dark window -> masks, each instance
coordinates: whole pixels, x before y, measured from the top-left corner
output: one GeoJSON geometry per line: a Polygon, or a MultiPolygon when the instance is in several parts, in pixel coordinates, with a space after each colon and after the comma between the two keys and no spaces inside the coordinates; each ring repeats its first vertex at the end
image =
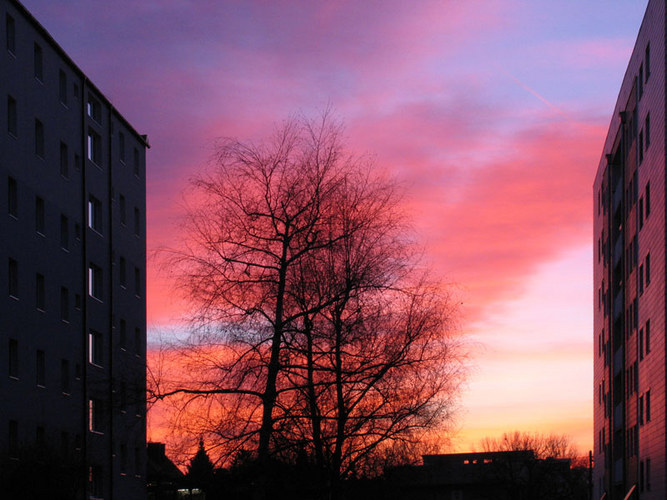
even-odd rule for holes
{"type": "Polygon", "coordinates": [[[75,302],[74,306],[76,310],[80,310],[81,308],[81,295],[77,293],[75,295],[75,302]]]}
{"type": "Polygon", "coordinates": [[[640,359],[641,361],[644,357],[644,330],[642,327],[639,332],[639,353],[640,359]]]}
{"type": "Polygon", "coordinates": [[[641,229],[643,228],[644,218],[644,210],[643,205],[644,201],[642,196],[639,200],[639,208],[638,206],[639,214],[639,228],[641,229]]]}
{"type": "Polygon", "coordinates": [[[67,105],[67,78],[66,74],[63,70],[59,70],[59,96],[61,104],[67,105]]]}
{"type": "Polygon", "coordinates": [[[45,279],[42,274],[36,273],[36,308],[42,311],[46,310],[46,306],[45,302],[46,298],[45,279]]]}
{"type": "Polygon", "coordinates": [[[648,390],[645,395],[645,419],[648,423],[651,419],[651,405],[650,390],[648,390]]]}
{"type": "Polygon", "coordinates": [[[120,319],[120,337],[119,341],[121,350],[126,348],[127,344],[127,324],[124,319],[120,319]]]}
{"type": "Polygon", "coordinates": [[[137,296],[141,296],[141,276],[139,268],[135,267],[134,274],[135,294],[137,296]]]}
{"type": "Polygon", "coordinates": [[[61,141],[60,146],[60,175],[65,178],[69,178],[69,169],[68,158],[69,160],[68,151],[68,145],[61,141]]]}
{"type": "Polygon", "coordinates": [[[645,195],[645,214],[647,219],[650,214],[650,210],[651,208],[650,201],[650,182],[646,184],[645,195]]]}
{"type": "Polygon", "coordinates": [[[102,202],[91,195],[89,198],[88,207],[88,224],[90,228],[101,234],[102,232],[102,202]]]}
{"type": "Polygon", "coordinates": [[[645,260],[645,284],[647,288],[650,283],[651,278],[650,273],[651,275],[650,268],[650,253],[648,253],[645,260]]]}
{"type": "Polygon", "coordinates": [[[60,223],[61,221],[60,230],[60,246],[65,250],[69,250],[69,238],[68,219],[65,215],[61,215],[60,223]]]}
{"type": "Polygon", "coordinates": [[[650,44],[647,44],[645,51],[645,62],[644,60],[645,68],[645,82],[647,82],[649,78],[650,74],[650,44]]]}
{"type": "Polygon", "coordinates": [[[125,198],[121,193],[119,196],[119,202],[120,220],[121,224],[125,225],[126,223],[126,202],[125,198]]]}
{"type": "Polygon", "coordinates": [[[45,234],[45,209],[44,200],[40,197],[36,197],[35,202],[35,228],[37,232],[43,235],[45,234]]]}
{"type": "Polygon", "coordinates": [[[17,183],[15,179],[9,176],[8,181],[8,212],[10,216],[18,217],[18,202],[17,183]]]}
{"type": "Polygon", "coordinates": [[[647,320],[646,324],[645,325],[645,353],[648,355],[650,351],[650,320],[647,320]]]}
{"type": "Polygon", "coordinates": [[[89,293],[90,296],[95,298],[101,300],[103,296],[103,280],[102,269],[95,265],[91,263],[89,267],[88,279],[89,293]]]}
{"type": "Polygon", "coordinates": [[[36,43],[34,45],[34,77],[41,81],[43,80],[43,56],[41,46],[36,43]]]}
{"type": "Polygon", "coordinates": [[[639,486],[640,492],[644,491],[645,480],[644,469],[644,463],[642,460],[640,463],[640,473],[639,486]]]}
{"type": "Polygon", "coordinates": [[[127,473],[127,446],[125,443],[121,443],[123,444],[120,444],[120,473],[124,475],[125,474],[127,473]]]}
{"type": "Polygon", "coordinates": [[[120,285],[125,288],[127,284],[126,267],[126,262],[125,258],[121,256],[120,258],[119,271],[120,285]]]}
{"type": "Polygon", "coordinates": [[[69,361],[65,359],[61,359],[61,392],[65,394],[71,394],[70,370],[69,361]]]}
{"type": "Polygon", "coordinates": [[[19,294],[18,277],[18,264],[16,260],[9,258],[8,265],[8,289],[9,295],[13,297],[18,298],[19,294]]]}
{"type": "Polygon", "coordinates": [[[651,459],[647,458],[645,463],[646,477],[646,490],[649,491],[651,490],[651,459]]]}
{"type": "Polygon", "coordinates": [[[13,17],[6,13],[6,48],[10,53],[15,54],[16,46],[16,38],[15,21],[13,17]]]}
{"type": "Polygon", "coordinates": [[[87,107],[87,115],[97,122],[101,124],[101,106],[99,101],[89,94],[88,98],[87,107]]]}
{"type": "Polygon", "coordinates": [[[121,162],[125,163],[126,156],[125,155],[125,137],[123,133],[119,131],[119,158],[121,162]]]}
{"type": "Polygon", "coordinates": [[[87,141],[88,159],[98,165],[102,165],[102,145],[101,136],[91,129],[89,129],[88,134],[87,141]]]}
{"type": "Polygon", "coordinates": [[[134,148],[133,153],[133,165],[134,175],[138,177],[140,174],[140,169],[139,150],[136,148],[134,148]]]}
{"type": "Polygon", "coordinates": [[[639,160],[640,164],[643,160],[644,148],[643,129],[639,134],[639,160]]]}
{"type": "Polygon", "coordinates": [[[647,114],[645,121],[645,128],[644,126],[645,134],[645,146],[646,150],[649,147],[650,143],[650,114],[647,114]]]}
{"type": "Polygon", "coordinates": [[[45,146],[44,129],[43,125],[41,121],[35,118],[35,154],[43,159],[45,151],[45,146]]]}
{"type": "Polygon", "coordinates": [[[19,423],[15,420],[9,420],[9,439],[7,445],[10,458],[18,458],[19,454],[19,423]]]}
{"type": "Polygon", "coordinates": [[[102,366],[103,362],[103,341],[102,334],[98,332],[91,330],[89,333],[89,363],[99,366],[102,366]]]}
{"type": "Polygon", "coordinates": [[[8,375],[14,378],[18,378],[19,374],[18,357],[18,341],[15,339],[9,339],[9,347],[8,370],[8,375]]]}
{"type": "Polygon", "coordinates": [[[74,157],[74,167],[77,172],[80,171],[81,165],[81,157],[77,154],[75,154],[74,157]]]}
{"type": "Polygon", "coordinates": [[[45,353],[41,350],[36,350],[36,384],[41,387],[45,387],[46,368],[45,365],[45,353]]]}
{"type": "Polygon", "coordinates": [[[140,235],[141,225],[141,216],[140,211],[136,206],[134,209],[134,234],[138,236],[140,235]]]}
{"type": "Polygon", "coordinates": [[[17,104],[16,100],[12,96],[8,96],[7,103],[8,103],[7,108],[8,133],[15,137],[18,135],[18,123],[17,104]]]}
{"type": "Polygon", "coordinates": [[[644,74],[643,63],[641,63],[639,68],[638,77],[638,82],[639,96],[640,100],[643,95],[644,83],[644,74]]]}
{"type": "Polygon", "coordinates": [[[65,287],[61,287],[60,302],[61,321],[69,322],[69,290],[65,287]]]}

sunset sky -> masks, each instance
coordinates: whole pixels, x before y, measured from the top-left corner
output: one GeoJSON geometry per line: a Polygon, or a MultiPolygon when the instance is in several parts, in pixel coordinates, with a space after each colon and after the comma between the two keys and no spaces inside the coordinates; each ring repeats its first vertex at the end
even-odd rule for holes
{"type": "MultiPolygon", "coordinates": [[[[454,449],[467,451],[482,437],[516,429],[568,434],[584,453],[593,446],[592,402],[592,183],[611,114],[647,0],[570,0],[312,1],[62,0],[22,0],[27,7],[136,129],[149,136],[147,202],[149,251],[176,241],[182,192],[189,178],[207,165],[216,138],[226,136],[259,140],[270,132],[274,124],[297,112],[311,117],[330,105],[343,120],[350,150],[372,156],[407,185],[406,207],[412,212],[428,258],[461,304],[458,326],[471,345],[470,375],[461,397],[454,449]]],[[[149,333],[179,323],[180,302],[169,298],[171,292],[149,259],[148,306],[149,333]]]]}

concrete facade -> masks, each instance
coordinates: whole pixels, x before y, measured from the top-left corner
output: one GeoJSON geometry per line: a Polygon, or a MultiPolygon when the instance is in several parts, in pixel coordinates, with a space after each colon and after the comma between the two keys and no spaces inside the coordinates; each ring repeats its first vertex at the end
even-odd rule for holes
{"type": "Polygon", "coordinates": [[[57,462],[74,464],[80,487],[75,498],[145,498],[145,409],[146,324],[145,303],[146,249],[145,244],[145,165],[146,137],[137,133],[23,6],[15,0],[0,0],[0,287],[0,459],[4,467],[17,467],[35,451],[48,450],[57,462]]]}
{"type": "Polygon", "coordinates": [[[666,363],[665,324],[667,285],[665,278],[667,232],[665,199],[666,147],[665,2],[650,0],[623,81],[612,117],[594,184],[594,360],[594,449],[593,498],[622,499],[631,492],[632,498],[667,499],[666,460],[666,414],[665,385],[666,363]]]}

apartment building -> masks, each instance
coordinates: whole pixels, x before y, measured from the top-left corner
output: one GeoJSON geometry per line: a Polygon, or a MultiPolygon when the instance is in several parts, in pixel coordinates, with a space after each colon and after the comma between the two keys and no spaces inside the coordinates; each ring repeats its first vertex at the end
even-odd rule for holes
{"type": "Polygon", "coordinates": [[[0,434],[1,494],[43,487],[52,488],[50,498],[145,498],[145,395],[146,339],[145,156],[149,141],[132,127],[18,0],[0,0],[0,209],[0,434]]]}
{"type": "Polygon", "coordinates": [[[665,322],[667,287],[665,276],[665,253],[667,233],[665,195],[667,166],[665,153],[666,61],[665,55],[666,33],[666,1],[650,0],[626,71],[612,117],[594,184],[594,342],[594,416],[595,438],[593,485],[595,499],[662,499],[667,498],[666,457],[666,421],[665,378],[667,367],[665,355],[665,322]]]}

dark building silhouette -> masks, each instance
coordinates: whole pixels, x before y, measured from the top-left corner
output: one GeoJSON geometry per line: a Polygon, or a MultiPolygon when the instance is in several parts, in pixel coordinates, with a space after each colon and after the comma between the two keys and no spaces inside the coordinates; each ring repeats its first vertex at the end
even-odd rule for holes
{"type": "Polygon", "coordinates": [[[650,0],[625,74],[611,120],[594,184],[594,339],[595,343],[594,366],[594,499],[665,499],[667,494],[665,373],[667,368],[665,356],[665,323],[667,287],[665,276],[665,253],[667,232],[665,196],[666,166],[665,148],[666,66],[666,2],[650,0]]]}
{"type": "Polygon", "coordinates": [[[146,498],[145,390],[146,334],[145,295],[145,152],[148,145],[146,136],[139,135],[24,7],[17,0],[0,0],[0,257],[0,460],[4,485],[24,480],[19,472],[29,458],[49,457],[40,463],[72,464],[73,481],[81,487],[69,498],[146,498]]]}

